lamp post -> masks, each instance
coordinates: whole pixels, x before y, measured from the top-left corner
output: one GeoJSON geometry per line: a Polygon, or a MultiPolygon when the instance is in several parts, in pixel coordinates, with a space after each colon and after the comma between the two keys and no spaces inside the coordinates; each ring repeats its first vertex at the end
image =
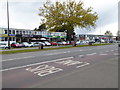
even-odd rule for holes
{"type": "Polygon", "coordinates": [[[101,32],[101,18],[100,21],[100,44],[101,42],[101,35],[102,37],[101,32]]]}
{"type": "Polygon", "coordinates": [[[10,46],[9,33],[9,7],[8,0],[7,1],[7,16],[8,28],[8,46],[10,50],[10,46]]]}

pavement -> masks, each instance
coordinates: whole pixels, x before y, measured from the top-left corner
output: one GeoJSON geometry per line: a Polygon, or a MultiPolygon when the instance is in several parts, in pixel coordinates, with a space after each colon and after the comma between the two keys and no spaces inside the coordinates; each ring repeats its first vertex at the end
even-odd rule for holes
{"type": "Polygon", "coordinates": [[[69,48],[65,49],[55,50],[46,51],[34,52],[15,54],[5,55],[2,55],[2,71],[1,69],[2,75],[2,82],[3,88],[118,88],[118,55],[119,57],[118,50],[118,46],[116,45],[106,45],[104,46],[82,47],[69,48]]]}
{"type": "MultiPolygon", "coordinates": [[[[10,51],[21,50],[34,49],[38,49],[38,47],[25,47],[27,48],[24,47],[22,48],[18,48],[6,49],[1,49],[0,51],[10,51]]],[[[45,46],[42,48],[56,48],[61,47],[65,47],[65,45],[63,46],[64,45],[60,46],[45,46]]]]}

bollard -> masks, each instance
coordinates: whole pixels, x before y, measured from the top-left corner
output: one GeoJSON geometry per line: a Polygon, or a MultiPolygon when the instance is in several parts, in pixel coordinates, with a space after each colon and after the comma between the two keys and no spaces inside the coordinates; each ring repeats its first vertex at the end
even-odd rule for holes
{"type": "Polygon", "coordinates": [[[43,44],[40,44],[38,49],[43,49],[43,44]]]}

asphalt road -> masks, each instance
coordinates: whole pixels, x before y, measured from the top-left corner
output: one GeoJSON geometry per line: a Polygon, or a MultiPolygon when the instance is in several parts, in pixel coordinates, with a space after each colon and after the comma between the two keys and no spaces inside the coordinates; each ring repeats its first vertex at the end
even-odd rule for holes
{"type": "Polygon", "coordinates": [[[2,55],[2,77],[2,82],[3,88],[117,88],[118,86],[118,46],[116,45],[106,45],[104,46],[82,47],[78,47],[66,49],[54,50],[47,51],[33,52],[16,54],[4,55],[2,55]]]}

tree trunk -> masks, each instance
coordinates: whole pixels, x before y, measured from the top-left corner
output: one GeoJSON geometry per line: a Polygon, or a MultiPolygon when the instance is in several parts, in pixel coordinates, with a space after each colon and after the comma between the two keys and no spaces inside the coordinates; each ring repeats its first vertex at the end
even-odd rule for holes
{"type": "Polygon", "coordinates": [[[67,30],[67,41],[71,42],[70,43],[71,45],[72,36],[72,32],[73,34],[72,30],[67,30]]]}

